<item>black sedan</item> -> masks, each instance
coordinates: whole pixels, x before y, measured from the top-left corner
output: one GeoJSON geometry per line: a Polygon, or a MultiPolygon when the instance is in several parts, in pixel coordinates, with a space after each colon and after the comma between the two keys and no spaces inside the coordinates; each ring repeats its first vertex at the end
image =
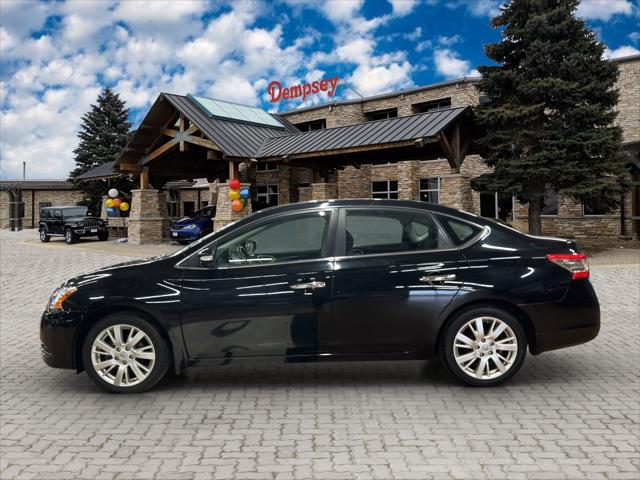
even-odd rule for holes
{"type": "Polygon", "coordinates": [[[191,366],[225,364],[240,360],[278,358],[285,362],[426,359],[438,356],[457,379],[474,386],[496,386],[513,376],[522,365],[527,349],[534,354],[591,341],[598,334],[600,321],[599,304],[590,281],[586,258],[572,241],[525,235],[495,222],[449,208],[420,202],[384,200],[338,200],[292,204],[260,211],[206,237],[171,255],[121,264],[69,280],[53,293],[41,321],[41,351],[45,362],[53,367],[85,370],[96,384],[112,392],[141,392],[154,386],[170,368],[178,373],[191,366]]]}

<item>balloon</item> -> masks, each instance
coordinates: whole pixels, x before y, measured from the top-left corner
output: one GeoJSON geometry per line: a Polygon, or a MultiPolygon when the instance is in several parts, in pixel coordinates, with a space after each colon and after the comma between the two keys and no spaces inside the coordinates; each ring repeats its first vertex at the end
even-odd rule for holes
{"type": "Polygon", "coordinates": [[[241,202],[243,203],[243,208],[246,207],[246,206],[248,202],[249,201],[245,198],[241,198],[241,202]]]}
{"type": "Polygon", "coordinates": [[[234,190],[238,190],[240,188],[241,184],[239,180],[237,179],[233,179],[229,181],[229,187],[234,190]]]}
{"type": "Polygon", "coordinates": [[[245,188],[240,191],[240,197],[243,199],[248,199],[250,195],[250,193],[249,189],[245,188]]]}
{"type": "Polygon", "coordinates": [[[122,202],[122,200],[118,198],[115,198],[113,201],[115,207],[119,207],[119,206],[122,202]]]}
{"type": "Polygon", "coordinates": [[[114,206],[114,200],[110,198],[108,199],[107,199],[105,203],[106,203],[107,208],[110,208],[114,206]]]}
{"type": "Polygon", "coordinates": [[[244,207],[244,206],[241,200],[233,200],[231,203],[231,207],[234,212],[240,212],[244,207]]]}
{"type": "Polygon", "coordinates": [[[108,195],[113,198],[115,198],[118,194],[118,190],[114,188],[113,188],[108,191],[108,195]]]}
{"type": "Polygon", "coordinates": [[[126,202],[121,202],[119,206],[119,209],[124,212],[125,211],[129,210],[129,204],[126,202]]]}
{"type": "Polygon", "coordinates": [[[240,192],[236,189],[233,189],[229,190],[228,196],[231,201],[240,199],[240,192]]]}
{"type": "Polygon", "coordinates": [[[116,211],[114,208],[108,208],[107,210],[107,214],[110,215],[115,215],[116,211]]]}

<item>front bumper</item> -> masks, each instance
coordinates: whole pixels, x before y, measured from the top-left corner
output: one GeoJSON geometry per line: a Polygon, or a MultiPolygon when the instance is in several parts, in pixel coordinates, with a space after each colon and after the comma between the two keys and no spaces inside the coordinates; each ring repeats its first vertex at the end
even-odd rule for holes
{"type": "Polygon", "coordinates": [[[169,239],[176,241],[190,241],[198,239],[200,237],[201,231],[198,227],[194,229],[171,229],[169,233],[169,239]]]}
{"type": "Polygon", "coordinates": [[[74,369],[76,365],[76,361],[74,349],[74,340],[81,318],[81,314],[73,314],[65,311],[57,312],[49,312],[45,311],[41,317],[40,332],[40,339],[41,343],[40,350],[43,361],[49,366],[55,368],[74,369]]]}
{"type": "Polygon", "coordinates": [[[532,321],[535,332],[535,339],[530,347],[532,354],[538,354],[543,352],[585,343],[591,341],[598,335],[600,328],[600,309],[598,300],[592,285],[588,279],[573,281],[565,297],[559,302],[520,306],[532,321]]]}
{"type": "Polygon", "coordinates": [[[97,235],[101,233],[108,233],[108,226],[99,227],[77,228],[72,229],[76,235],[81,236],[93,236],[97,235]]]}

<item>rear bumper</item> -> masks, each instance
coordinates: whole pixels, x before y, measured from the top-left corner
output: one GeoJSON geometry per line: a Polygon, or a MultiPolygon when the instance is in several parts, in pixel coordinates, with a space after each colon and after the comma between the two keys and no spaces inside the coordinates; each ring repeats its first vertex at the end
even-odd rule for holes
{"type": "Polygon", "coordinates": [[[531,352],[535,354],[588,342],[592,340],[598,335],[600,328],[600,309],[596,294],[589,280],[574,280],[565,296],[560,302],[529,305],[519,305],[532,321],[535,333],[535,339],[530,347],[531,352]]]}

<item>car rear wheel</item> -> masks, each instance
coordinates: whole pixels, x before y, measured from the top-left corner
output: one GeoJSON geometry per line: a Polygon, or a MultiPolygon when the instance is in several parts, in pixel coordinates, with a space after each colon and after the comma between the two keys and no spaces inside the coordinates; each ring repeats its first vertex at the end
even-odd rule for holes
{"type": "Polygon", "coordinates": [[[115,393],[139,393],[151,388],[164,377],[169,367],[169,347],[158,331],[150,322],[134,314],[125,313],[110,315],[99,321],[88,333],[83,344],[83,360],[84,366],[91,380],[105,390],[115,393]]]}
{"type": "Polygon", "coordinates": [[[465,383],[474,386],[495,386],[508,380],[521,368],[526,353],[527,343],[525,332],[518,319],[508,312],[494,307],[477,307],[460,313],[448,324],[441,338],[440,355],[443,362],[454,375],[465,383]]]}
{"type": "Polygon", "coordinates": [[[41,227],[39,230],[39,235],[41,242],[49,242],[50,240],[50,235],[48,235],[44,227],[41,227]]]}
{"type": "Polygon", "coordinates": [[[69,228],[68,227],[65,231],[65,242],[68,244],[75,244],[78,238],[76,234],[69,228]]]}

